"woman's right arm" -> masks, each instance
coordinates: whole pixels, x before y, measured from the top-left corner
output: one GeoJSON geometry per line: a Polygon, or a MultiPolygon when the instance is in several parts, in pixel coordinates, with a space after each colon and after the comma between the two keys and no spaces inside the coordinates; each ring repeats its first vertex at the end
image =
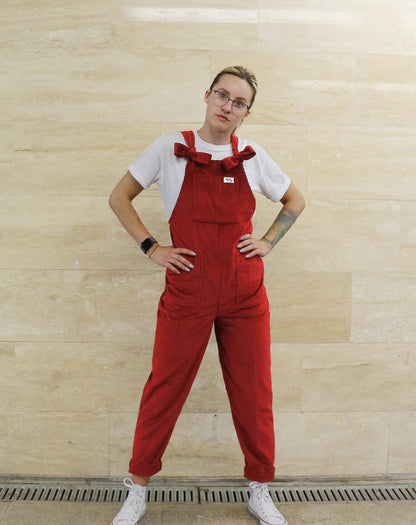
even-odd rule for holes
{"type": "MultiPolygon", "coordinates": [[[[144,189],[136,179],[128,171],[124,177],[119,181],[113,190],[109,198],[109,205],[116,215],[126,230],[133,238],[139,246],[146,239],[151,236],[148,230],[143,223],[132,204],[133,199],[137,197],[144,189]]],[[[194,252],[188,249],[182,248],[175,248],[172,246],[162,246],[157,243],[153,245],[147,254],[153,262],[178,274],[182,271],[190,271],[193,267],[192,263],[182,255],[195,256],[194,252]]]]}

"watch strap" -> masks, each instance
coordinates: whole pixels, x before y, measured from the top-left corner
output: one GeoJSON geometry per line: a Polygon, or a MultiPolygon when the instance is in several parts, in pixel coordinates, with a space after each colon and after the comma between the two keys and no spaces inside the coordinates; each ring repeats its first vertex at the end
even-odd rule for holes
{"type": "Polygon", "coordinates": [[[143,253],[146,254],[152,246],[158,242],[154,237],[148,237],[141,243],[140,248],[143,253]]]}

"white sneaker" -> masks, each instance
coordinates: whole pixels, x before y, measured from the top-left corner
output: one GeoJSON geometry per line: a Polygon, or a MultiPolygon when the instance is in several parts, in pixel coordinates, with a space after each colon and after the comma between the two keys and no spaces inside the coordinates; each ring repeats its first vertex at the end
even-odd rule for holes
{"type": "Polygon", "coordinates": [[[114,519],[111,525],[135,525],[144,517],[146,510],[146,487],[136,484],[130,479],[126,478],[124,481],[124,485],[130,489],[127,497],[121,509],[114,519]]]}
{"type": "Polygon", "coordinates": [[[289,525],[284,517],[278,510],[274,504],[268,490],[268,484],[266,483],[251,482],[250,484],[251,494],[249,502],[249,512],[260,521],[260,525],[289,525]]]}

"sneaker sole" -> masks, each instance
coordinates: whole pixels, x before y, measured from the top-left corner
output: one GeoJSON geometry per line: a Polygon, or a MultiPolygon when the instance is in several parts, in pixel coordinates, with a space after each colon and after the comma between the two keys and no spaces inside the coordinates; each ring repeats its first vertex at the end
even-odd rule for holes
{"type": "MultiPolygon", "coordinates": [[[[258,519],[260,523],[260,525],[274,525],[270,523],[261,519],[252,508],[249,507],[248,509],[250,514],[254,517],[258,519]]],[[[280,525],[288,525],[288,523],[285,518],[285,521],[280,525]]]]}
{"type": "MultiPolygon", "coordinates": [[[[138,519],[135,523],[134,525],[137,525],[139,522],[140,521],[143,519],[146,513],[145,511],[138,519]]],[[[112,520],[111,525],[114,525],[114,523],[112,520]]]]}

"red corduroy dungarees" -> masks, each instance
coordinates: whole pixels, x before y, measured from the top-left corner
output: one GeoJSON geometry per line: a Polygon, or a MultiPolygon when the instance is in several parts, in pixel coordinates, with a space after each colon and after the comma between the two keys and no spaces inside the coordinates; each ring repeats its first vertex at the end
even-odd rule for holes
{"type": "Polygon", "coordinates": [[[255,199],[249,186],[242,163],[256,154],[250,146],[238,153],[238,138],[232,135],[233,156],[221,161],[212,160],[209,154],[195,151],[193,132],[183,132],[187,145],[175,144],[175,156],[188,158],[183,185],[179,197],[169,222],[173,246],[194,250],[197,256],[190,258],[195,267],[189,272],[183,271],[178,275],[166,270],[166,286],[159,303],[152,370],[143,392],[135,434],[130,472],[138,476],[152,476],[161,469],[161,459],[196,375],[214,325],[224,379],[230,403],[234,424],[245,459],[244,477],[261,482],[274,480],[274,436],[270,360],[270,328],[268,299],[263,284],[263,263],[260,257],[247,259],[236,247],[242,235],[253,232],[251,220],[255,209],[255,199]]]}

